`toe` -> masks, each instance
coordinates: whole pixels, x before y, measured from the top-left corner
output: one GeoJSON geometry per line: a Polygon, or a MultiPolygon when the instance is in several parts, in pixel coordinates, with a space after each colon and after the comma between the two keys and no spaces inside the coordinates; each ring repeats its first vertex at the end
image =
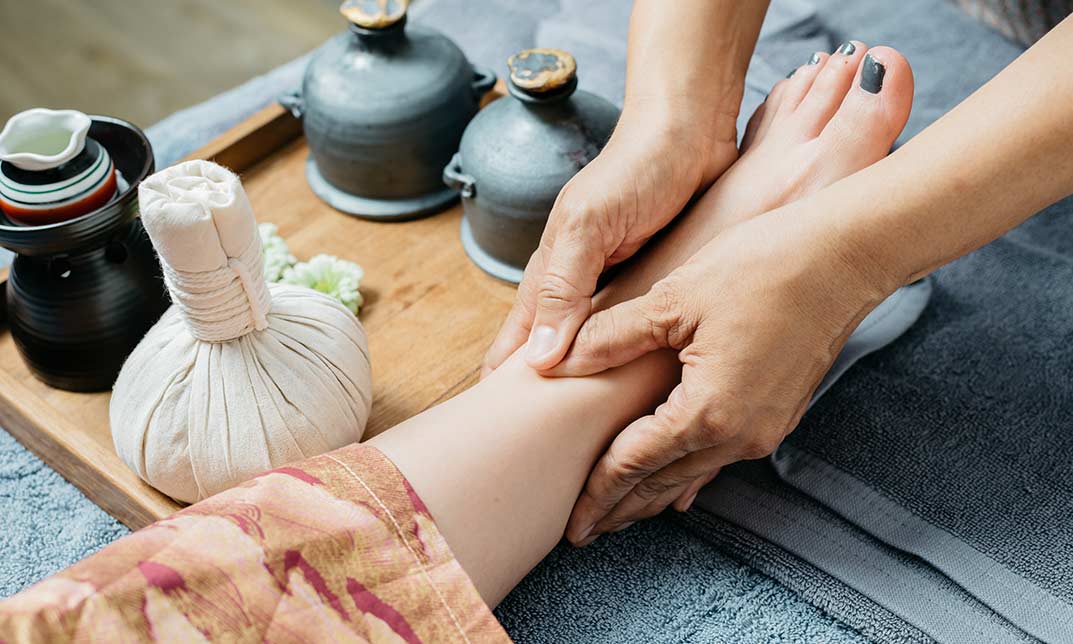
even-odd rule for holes
{"type": "Polygon", "coordinates": [[[824,52],[815,52],[805,63],[791,72],[786,79],[775,84],[770,95],[751,117],[742,142],[742,153],[766,136],[774,124],[778,123],[780,130],[788,129],[790,131],[779,131],[778,136],[796,139],[801,128],[791,124],[788,128],[782,127],[782,123],[792,119],[793,113],[806,95],[830,56],[824,52]]]}
{"type": "Polygon", "coordinates": [[[761,125],[765,123],[765,118],[767,114],[767,100],[759,105],[749,120],[742,138],[741,147],[740,151],[743,153],[751,147],[758,138],[761,129],[761,125]]]}
{"type": "Polygon", "coordinates": [[[775,119],[786,118],[796,110],[811,88],[815,80],[827,62],[829,54],[822,52],[816,52],[811,55],[807,62],[793,71],[786,83],[775,119]]]}
{"type": "Polygon", "coordinates": [[[794,127],[804,136],[809,138],[818,136],[838,109],[852,85],[859,66],[864,57],[867,48],[861,41],[848,41],[839,47],[824,63],[794,113],[794,127]]]}
{"type": "Polygon", "coordinates": [[[886,154],[906,123],[911,109],[913,94],[913,77],[909,63],[898,51],[888,47],[875,47],[868,50],[855,74],[853,83],[837,111],[823,131],[820,138],[833,146],[849,142],[862,154],[879,158],[886,154]]]}
{"type": "Polygon", "coordinates": [[[755,128],[755,140],[762,139],[771,126],[780,110],[780,107],[791,84],[792,78],[787,78],[776,83],[772,88],[761,107],[757,110],[759,118],[755,128]]]}
{"type": "Polygon", "coordinates": [[[789,79],[780,81],[774,85],[771,91],[764,101],[751,116],[742,139],[741,151],[744,152],[758,141],[764,138],[777,114],[784,95],[789,84],[789,79]]]}

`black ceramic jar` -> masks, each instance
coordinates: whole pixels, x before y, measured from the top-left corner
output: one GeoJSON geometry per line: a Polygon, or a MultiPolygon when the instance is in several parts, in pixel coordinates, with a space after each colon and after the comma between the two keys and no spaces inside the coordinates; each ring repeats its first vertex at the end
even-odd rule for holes
{"type": "Polygon", "coordinates": [[[508,60],[511,74],[510,95],[484,108],[467,127],[457,153],[443,171],[444,181],[463,195],[464,213],[461,232],[463,245],[470,258],[487,273],[504,280],[519,283],[530,256],[537,248],[550,211],[560,190],[577,172],[595,158],[609,138],[620,114],[617,107],[596,95],[577,89],[576,63],[570,53],[548,49],[528,49],[508,60]]]}
{"type": "Polygon", "coordinates": [[[316,53],[306,69],[300,94],[282,97],[281,102],[301,118],[311,154],[306,167],[307,179],[316,195],[338,210],[365,218],[395,220],[409,219],[436,212],[457,198],[456,192],[444,188],[440,172],[456,149],[466,125],[477,112],[480,98],[495,85],[495,76],[491,71],[475,69],[452,41],[437,31],[415,24],[407,24],[406,3],[401,0],[347,0],[340,9],[350,22],[349,31],[331,39],[316,53]]]}
{"type": "Polygon", "coordinates": [[[138,216],[137,185],[154,170],[153,150],[142,132],[132,125],[118,119],[94,116],[88,135],[108,150],[122,178],[119,195],[109,203],[85,215],[59,223],[37,226],[21,226],[0,215],[0,245],[16,253],[6,288],[6,316],[17,347],[33,374],[50,386],[75,391],[97,391],[110,389],[126,357],[169,305],[158,262],[138,216]]]}

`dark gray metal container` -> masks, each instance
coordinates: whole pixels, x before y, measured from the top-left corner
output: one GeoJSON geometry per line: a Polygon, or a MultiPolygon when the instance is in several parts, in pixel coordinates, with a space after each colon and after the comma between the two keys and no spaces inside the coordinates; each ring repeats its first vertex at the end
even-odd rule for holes
{"type": "Polygon", "coordinates": [[[518,283],[530,256],[537,248],[550,211],[560,190],[578,171],[595,158],[609,138],[619,116],[618,107],[595,95],[578,89],[573,57],[558,50],[527,50],[511,58],[510,95],[484,108],[466,128],[459,150],[443,171],[444,181],[463,195],[464,212],[461,232],[463,245],[470,258],[487,273],[504,280],[518,283]]]}
{"type": "Polygon", "coordinates": [[[345,2],[340,10],[352,21],[349,31],[332,38],[316,53],[305,71],[301,92],[280,98],[282,103],[303,119],[304,130],[311,153],[305,170],[313,192],[336,209],[364,218],[396,220],[408,219],[436,212],[456,198],[455,192],[444,188],[440,173],[456,148],[467,124],[477,112],[480,98],[495,84],[494,72],[474,68],[455,44],[440,32],[407,22],[404,3],[388,2],[389,13],[363,12],[362,2],[345,2]]]}

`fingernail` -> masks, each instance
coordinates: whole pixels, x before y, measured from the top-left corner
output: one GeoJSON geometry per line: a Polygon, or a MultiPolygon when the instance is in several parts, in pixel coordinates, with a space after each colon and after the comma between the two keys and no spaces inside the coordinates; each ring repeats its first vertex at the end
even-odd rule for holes
{"type": "Polygon", "coordinates": [[[885,74],[885,66],[877,60],[870,54],[866,54],[864,61],[860,83],[861,88],[870,93],[877,94],[881,91],[885,74]]]}
{"type": "Polygon", "coordinates": [[[636,523],[635,521],[631,521],[623,524],[614,529],[612,532],[619,532],[627,529],[636,523]]]}
{"type": "Polygon", "coordinates": [[[819,53],[813,53],[807,63],[809,65],[815,65],[820,62],[821,58],[819,53]]]}
{"type": "Polygon", "coordinates": [[[787,80],[788,79],[790,78],[796,73],[797,69],[796,68],[792,70],[786,75],[787,80]]]}
{"type": "Polygon", "coordinates": [[[583,529],[573,541],[578,544],[579,547],[584,544],[592,531],[595,525],[596,524],[592,524],[583,529]]]}
{"type": "Polygon", "coordinates": [[[596,534],[598,535],[593,535],[587,539],[578,543],[577,547],[580,548],[586,547],[594,542],[598,539],[600,535],[596,534]]]}
{"type": "Polygon", "coordinates": [[[557,335],[556,331],[553,327],[545,325],[539,325],[532,330],[528,341],[527,356],[527,360],[530,362],[538,361],[554,350],[557,335]]]}
{"type": "Polygon", "coordinates": [[[854,53],[857,47],[851,42],[844,43],[837,49],[836,53],[844,55],[850,55],[854,53]]]}
{"type": "Polygon", "coordinates": [[[686,502],[682,511],[684,512],[689,510],[692,506],[698,495],[700,490],[698,489],[697,491],[693,492],[686,502]]]}

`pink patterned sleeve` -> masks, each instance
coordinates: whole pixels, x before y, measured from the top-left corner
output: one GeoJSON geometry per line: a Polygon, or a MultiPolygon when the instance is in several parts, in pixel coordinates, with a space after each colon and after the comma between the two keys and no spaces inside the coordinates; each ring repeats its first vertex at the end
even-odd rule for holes
{"type": "Polygon", "coordinates": [[[188,508],[128,536],[0,604],[0,642],[30,642],[154,640],[191,642],[207,640],[309,642],[359,641],[412,642],[510,642],[453,555],[424,504],[394,465],[374,447],[354,445],[286,467],[279,468],[188,508]]]}

